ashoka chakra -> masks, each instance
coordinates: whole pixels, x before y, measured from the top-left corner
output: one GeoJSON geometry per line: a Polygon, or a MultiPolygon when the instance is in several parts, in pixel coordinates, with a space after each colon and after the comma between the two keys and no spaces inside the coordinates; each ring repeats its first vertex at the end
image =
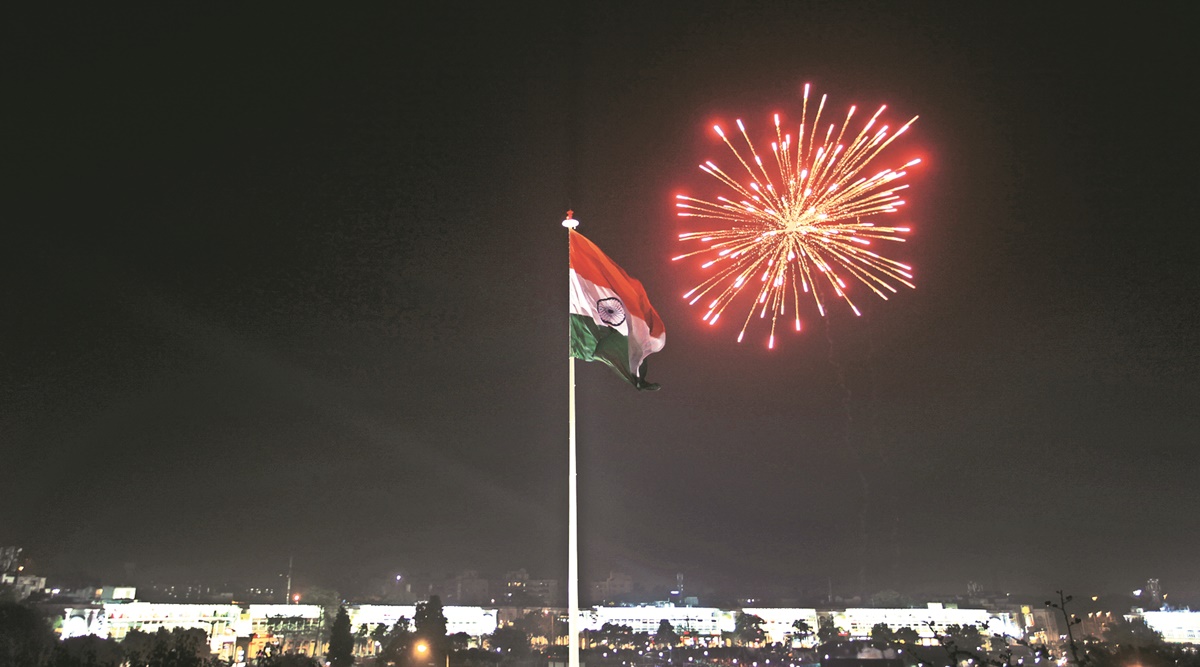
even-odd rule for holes
{"type": "Polygon", "coordinates": [[[601,321],[610,326],[614,327],[619,326],[625,322],[626,317],[623,305],[617,297],[602,299],[596,302],[596,307],[601,321]]]}

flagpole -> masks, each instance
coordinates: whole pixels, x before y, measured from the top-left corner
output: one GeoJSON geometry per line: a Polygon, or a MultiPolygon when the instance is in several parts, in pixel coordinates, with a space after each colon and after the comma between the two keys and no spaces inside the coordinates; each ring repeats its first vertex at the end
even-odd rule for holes
{"type": "MultiPolygon", "coordinates": [[[[568,667],[581,667],[580,654],[579,599],[578,542],[577,496],[576,420],[575,415],[575,360],[569,351],[569,406],[568,410],[569,424],[569,522],[568,549],[568,667]]],[[[568,211],[562,225],[570,230],[575,229],[579,223],[572,217],[573,211],[568,211]]],[[[570,346],[570,321],[568,317],[568,346],[570,346]]]]}

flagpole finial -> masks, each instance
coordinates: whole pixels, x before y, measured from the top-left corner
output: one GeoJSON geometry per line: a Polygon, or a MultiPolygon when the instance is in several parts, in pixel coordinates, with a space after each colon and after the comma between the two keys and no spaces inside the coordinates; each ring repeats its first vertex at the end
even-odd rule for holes
{"type": "Polygon", "coordinates": [[[569,229],[574,229],[579,226],[579,222],[573,218],[573,210],[567,210],[566,217],[561,224],[569,229]]]}

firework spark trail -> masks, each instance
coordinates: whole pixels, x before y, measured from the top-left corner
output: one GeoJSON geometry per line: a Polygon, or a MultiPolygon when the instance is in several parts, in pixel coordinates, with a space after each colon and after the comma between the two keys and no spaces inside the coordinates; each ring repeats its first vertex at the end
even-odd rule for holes
{"type": "Polygon", "coordinates": [[[698,241],[705,246],[678,256],[674,260],[696,257],[713,273],[683,296],[693,305],[706,298],[704,320],[712,326],[743,292],[755,293],[755,302],[743,321],[737,340],[741,342],[753,316],[771,320],[768,346],[773,348],[778,318],[788,315],[789,302],[796,332],[801,329],[800,308],[802,293],[813,300],[821,317],[826,314],[827,292],[846,303],[856,315],[862,314],[848,294],[848,278],[884,299],[897,291],[896,284],[912,287],[912,267],[869,250],[873,241],[902,242],[908,227],[879,226],[864,217],[896,212],[904,203],[898,193],[909,186],[899,182],[920,159],[914,159],[895,169],[885,168],[869,176],[864,175],[874,159],[917,120],[915,116],[892,134],[887,125],[875,127],[886,107],[882,105],[847,145],[843,143],[857,108],[852,106],[840,126],[832,122],[818,139],[827,97],[823,95],[809,124],[809,86],[805,85],[800,125],[795,138],[782,128],[779,114],[774,115],[774,136],[768,161],[761,157],[740,118],[736,123],[745,148],[740,151],[720,125],[713,128],[732,152],[748,180],[744,183],[709,160],[699,168],[726,186],[736,197],[717,196],[713,202],[677,194],[678,216],[719,221],[717,229],[681,233],[680,241],[698,241]]]}

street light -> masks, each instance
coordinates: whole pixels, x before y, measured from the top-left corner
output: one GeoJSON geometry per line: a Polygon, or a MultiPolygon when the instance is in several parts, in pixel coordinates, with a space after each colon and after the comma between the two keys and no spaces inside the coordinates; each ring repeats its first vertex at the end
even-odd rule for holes
{"type": "MultiPolygon", "coordinates": [[[[415,650],[419,657],[427,657],[427,654],[431,654],[431,646],[425,641],[420,641],[415,646],[415,650]]],[[[449,667],[449,652],[446,653],[445,661],[446,667],[449,667]]],[[[432,665],[432,661],[428,664],[432,665]]]]}

